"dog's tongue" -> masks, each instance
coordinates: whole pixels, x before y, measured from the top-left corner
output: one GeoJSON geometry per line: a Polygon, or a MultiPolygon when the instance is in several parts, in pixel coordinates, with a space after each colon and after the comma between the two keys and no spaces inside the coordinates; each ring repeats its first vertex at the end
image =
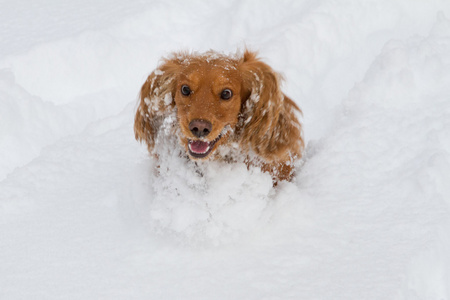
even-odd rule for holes
{"type": "Polygon", "coordinates": [[[197,153],[204,153],[208,150],[209,144],[209,142],[205,142],[197,140],[198,141],[192,141],[190,144],[191,151],[197,153]]]}

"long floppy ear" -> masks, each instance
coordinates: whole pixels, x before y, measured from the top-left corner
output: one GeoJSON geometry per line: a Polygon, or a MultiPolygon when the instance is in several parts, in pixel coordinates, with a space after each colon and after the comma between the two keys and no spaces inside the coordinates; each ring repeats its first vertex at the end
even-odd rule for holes
{"type": "Polygon", "coordinates": [[[150,152],[153,148],[158,130],[167,114],[172,111],[175,105],[174,100],[176,84],[176,80],[180,67],[179,61],[175,59],[164,59],[162,65],[150,74],[141,89],[139,103],[135,117],[134,129],[136,141],[144,141],[147,145],[150,152]]]}
{"type": "Polygon", "coordinates": [[[300,109],[293,101],[283,94],[280,88],[281,76],[272,70],[272,68],[257,58],[256,53],[246,50],[241,61],[240,68],[243,80],[243,94],[244,100],[241,114],[242,118],[241,141],[266,162],[285,162],[295,158],[301,157],[304,146],[301,125],[296,115],[301,113],[300,109]]]}

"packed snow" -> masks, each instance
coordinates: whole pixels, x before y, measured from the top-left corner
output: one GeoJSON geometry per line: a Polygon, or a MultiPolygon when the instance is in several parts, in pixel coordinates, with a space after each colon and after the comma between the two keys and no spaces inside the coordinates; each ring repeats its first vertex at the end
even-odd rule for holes
{"type": "Polygon", "coordinates": [[[233,1],[57,1],[1,1],[0,6],[0,225],[0,299],[377,299],[450,300],[450,2],[445,0],[233,1]],[[204,51],[212,49],[231,55],[247,47],[259,51],[261,58],[285,76],[283,90],[302,108],[306,148],[304,158],[296,164],[296,178],[272,188],[270,175],[240,163],[207,162],[195,164],[179,156],[176,142],[169,138],[157,141],[162,153],[159,163],[134,139],[133,122],[139,89],[160,58],[178,50],[204,51]]]}

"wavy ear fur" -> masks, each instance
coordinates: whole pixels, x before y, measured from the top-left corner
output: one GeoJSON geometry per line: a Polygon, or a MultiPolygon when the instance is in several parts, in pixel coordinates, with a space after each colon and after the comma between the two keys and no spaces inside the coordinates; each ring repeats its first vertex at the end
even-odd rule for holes
{"type": "Polygon", "coordinates": [[[257,58],[256,53],[246,50],[240,64],[241,73],[243,78],[243,85],[244,101],[242,107],[241,142],[246,145],[266,163],[284,163],[301,157],[304,144],[302,137],[302,127],[295,113],[302,113],[297,105],[290,99],[282,93],[280,88],[281,76],[272,70],[272,68],[257,58]]]}
{"type": "Polygon", "coordinates": [[[153,149],[155,142],[156,136],[164,118],[174,109],[174,97],[176,81],[175,79],[178,74],[180,63],[175,59],[166,59],[161,66],[151,73],[141,88],[139,104],[135,116],[134,130],[136,140],[143,141],[147,144],[149,151],[153,149]]]}

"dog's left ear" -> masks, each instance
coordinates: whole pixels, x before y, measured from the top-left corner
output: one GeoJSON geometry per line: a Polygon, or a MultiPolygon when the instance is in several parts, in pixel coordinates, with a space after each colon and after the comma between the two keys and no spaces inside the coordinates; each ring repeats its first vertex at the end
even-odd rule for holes
{"type": "Polygon", "coordinates": [[[300,109],[293,101],[283,94],[280,88],[282,77],[269,66],[256,57],[256,53],[246,50],[240,62],[240,68],[243,81],[243,102],[241,114],[241,140],[244,144],[247,143],[251,150],[267,162],[277,162],[288,161],[294,158],[300,158],[304,147],[301,125],[296,115],[301,113],[300,109]]]}
{"type": "Polygon", "coordinates": [[[176,58],[162,60],[162,65],[150,74],[141,89],[139,102],[135,117],[134,129],[136,139],[147,144],[149,151],[153,149],[158,131],[165,117],[172,112],[175,105],[174,100],[176,80],[179,71],[180,63],[176,58]]]}

